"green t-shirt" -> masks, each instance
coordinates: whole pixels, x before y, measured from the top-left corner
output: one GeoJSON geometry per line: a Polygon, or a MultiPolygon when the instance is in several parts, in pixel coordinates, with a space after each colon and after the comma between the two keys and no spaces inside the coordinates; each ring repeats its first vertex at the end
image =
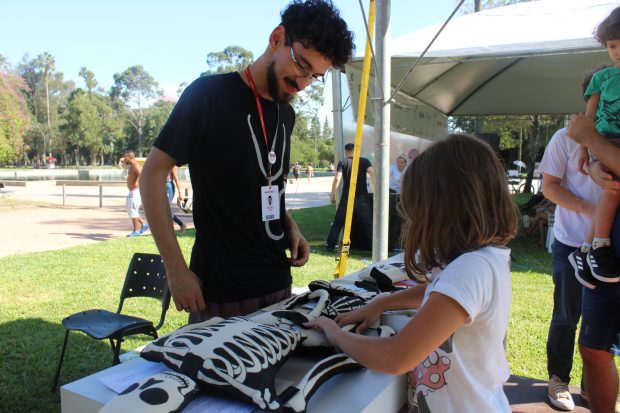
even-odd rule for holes
{"type": "Polygon", "coordinates": [[[586,91],[585,96],[587,98],[594,94],[599,94],[600,96],[598,107],[596,113],[596,128],[602,134],[620,134],[620,68],[614,67],[609,67],[595,73],[586,91]]]}

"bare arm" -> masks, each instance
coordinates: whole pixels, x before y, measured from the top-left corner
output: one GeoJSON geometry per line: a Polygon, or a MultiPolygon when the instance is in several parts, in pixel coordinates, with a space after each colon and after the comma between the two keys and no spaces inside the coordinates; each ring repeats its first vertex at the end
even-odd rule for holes
{"type": "Polygon", "coordinates": [[[358,324],[355,331],[358,333],[362,333],[372,324],[378,319],[383,312],[393,310],[412,309],[419,308],[421,304],[427,284],[422,284],[389,295],[376,298],[366,305],[350,312],[336,316],[335,321],[341,326],[352,324],[358,324]]]}
{"type": "Polygon", "coordinates": [[[600,95],[601,94],[597,93],[596,94],[592,94],[588,99],[587,104],[586,111],[585,115],[594,121],[596,120],[596,114],[598,107],[600,99],[600,95]]]}
{"type": "Polygon", "coordinates": [[[330,196],[330,201],[333,205],[334,204],[336,200],[336,192],[340,181],[342,176],[342,171],[337,171],[334,177],[332,184],[332,188],[330,196]]]}
{"type": "Polygon", "coordinates": [[[592,217],[594,216],[596,204],[583,199],[573,194],[561,185],[562,179],[549,174],[543,173],[543,181],[542,185],[544,196],[557,205],[559,205],[564,208],[592,217]]]}
{"type": "Polygon", "coordinates": [[[377,188],[375,184],[375,172],[373,168],[374,167],[368,167],[366,173],[370,176],[371,184],[374,192],[375,190],[376,192],[377,188]]]}
{"type": "Polygon", "coordinates": [[[591,153],[617,175],[620,175],[620,148],[616,146],[599,133],[596,129],[593,120],[585,115],[581,114],[575,114],[570,117],[568,132],[569,137],[588,148],[591,153]]]}
{"type": "Polygon", "coordinates": [[[420,310],[396,336],[385,338],[367,337],[352,333],[343,332],[334,321],[321,317],[307,324],[307,326],[321,329],[332,344],[336,346],[366,367],[376,371],[392,374],[402,374],[409,371],[418,365],[444,342],[466,321],[468,316],[465,310],[453,299],[440,293],[431,293],[428,300],[420,310]]]}
{"type": "Polygon", "coordinates": [[[169,206],[165,189],[165,183],[166,177],[175,164],[174,159],[159,149],[153,148],[149,154],[142,172],[140,190],[146,217],[150,225],[154,239],[165,265],[168,282],[177,310],[189,310],[195,312],[204,310],[205,306],[202,291],[202,286],[198,277],[188,269],[173,229],[170,206],[169,206]]]}

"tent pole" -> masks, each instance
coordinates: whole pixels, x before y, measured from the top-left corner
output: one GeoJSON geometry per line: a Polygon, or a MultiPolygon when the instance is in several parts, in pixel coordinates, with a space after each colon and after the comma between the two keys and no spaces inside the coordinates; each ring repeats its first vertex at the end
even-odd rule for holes
{"type": "Polygon", "coordinates": [[[372,260],[374,264],[388,258],[389,198],[390,135],[390,128],[391,122],[389,97],[391,88],[391,57],[389,49],[390,37],[390,0],[377,0],[376,12],[377,16],[375,37],[376,55],[375,96],[380,97],[375,102],[375,158],[374,167],[376,175],[374,191],[372,260]]]}
{"type": "Polygon", "coordinates": [[[344,145],[343,122],[342,92],[341,85],[341,72],[338,68],[331,71],[332,79],[332,96],[333,116],[334,162],[335,166],[339,160],[344,159],[344,145]]]}

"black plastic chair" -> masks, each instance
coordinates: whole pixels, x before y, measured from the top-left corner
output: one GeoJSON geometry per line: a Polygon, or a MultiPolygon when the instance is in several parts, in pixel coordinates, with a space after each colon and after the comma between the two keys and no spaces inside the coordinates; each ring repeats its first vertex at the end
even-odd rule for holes
{"type": "Polygon", "coordinates": [[[142,333],[158,339],[157,330],[163,325],[170,300],[170,294],[167,284],[165,270],[161,257],[155,254],[135,253],[129,265],[120,298],[120,302],[116,313],[99,309],[89,310],[73,314],[63,319],[62,323],[65,329],[64,340],[59,362],[52,387],[52,392],[56,389],[70,330],[82,331],[94,339],[109,339],[112,350],[114,354],[113,365],[120,364],[119,353],[124,337],[142,333]],[[152,321],[137,317],[121,314],[125,299],[133,297],[150,297],[160,300],[162,305],[160,318],[158,324],[154,325],[152,321]]]}

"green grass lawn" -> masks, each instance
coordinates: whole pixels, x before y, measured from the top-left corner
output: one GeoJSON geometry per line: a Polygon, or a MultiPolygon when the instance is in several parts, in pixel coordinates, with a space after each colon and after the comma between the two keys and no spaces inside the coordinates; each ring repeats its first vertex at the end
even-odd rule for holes
{"type": "MultiPolygon", "coordinates": [[[[60,352],[64,331],[60,321],[66,316],[83,309],[98,308],[115,310],[128,263],[134,252],[157,252],[151,236],[143,236],[130,239],[120,239],[55,251],[10,256],[0,259],[0,277],[3,281],[0,287],[0,412],[60,412],[59,392],[51,393],[50,388],[60,352]]],[[[546,250],[534,246],[534,239],[519,237],[512,244],[515,261],[513,268],[513,294],[507,346],[512,373],[546,380],[546,337],[551,313],[553,284],[550,275],[551,259],[546,250]]],[[[311,259],[305,267],[293,269],[294,287],[304,286],[314,279],[332,279],[336,266],[334,255],[326,253],[321,249],[336,208],[330,206],[295,210],[294,217],[312,246],[311,259]]],[[[61,385],[101,370],[110,366],[112,353],[107,342],[94,340],[80,333],[71,333],[60,379],[61,385]]],[[[185,324],[187,316],[171,307],[160,333],[167,333],[185,324]]],[[[129,300],[126,307],[128,313],[150,315],[154,319],[158,313],[157,304],[143,300],[131,305],[129,300]]],[[[348,262],[347,274],[370,264],[370,252],[354,252],[348,262]]],[[[194,232],[189,230],[185,235],[178,237],[185,255],[189,258],[194,232]]],[[[122,347],[126,351],[148,343],[148,337],[128,338],[122,347]]],[[[581,359],[576,351],[572,382],[578,384],[581,376],[581,359]]]]}

